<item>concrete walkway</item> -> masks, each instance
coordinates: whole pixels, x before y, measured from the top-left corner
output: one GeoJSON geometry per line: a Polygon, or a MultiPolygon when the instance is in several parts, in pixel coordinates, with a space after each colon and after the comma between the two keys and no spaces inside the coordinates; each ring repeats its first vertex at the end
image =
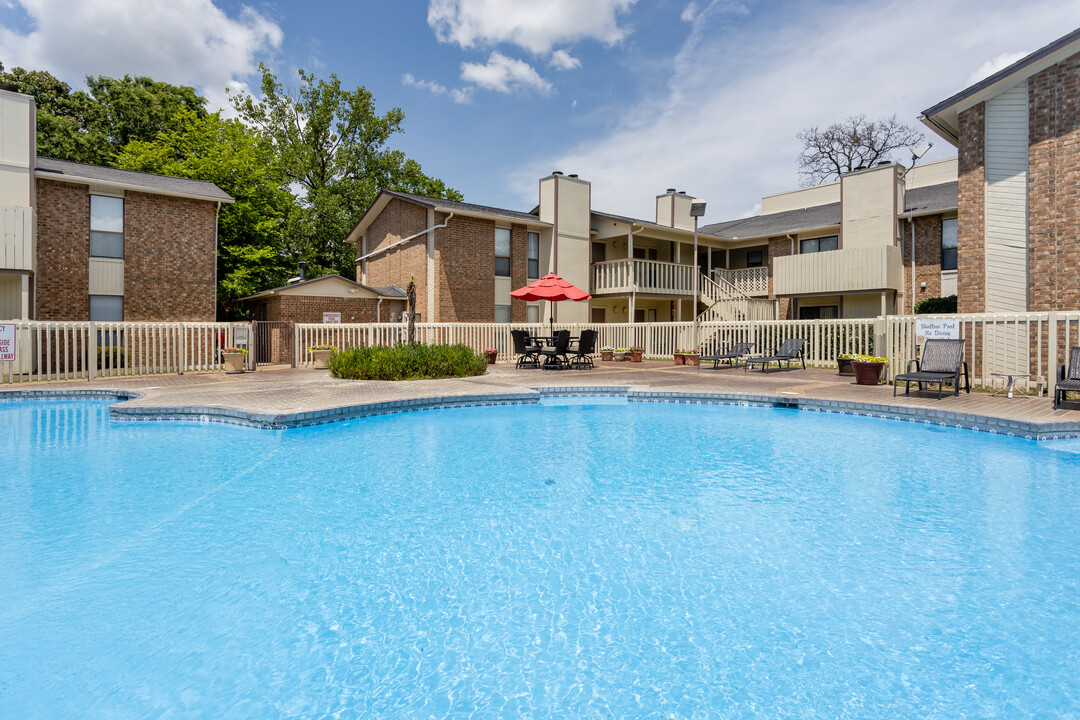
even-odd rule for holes
{"type": "Polygon", "coordinates": [[[638,363],[599,362],[593,370],[542,371],[501,364],[491,367],[488,375],[475,378],[400,382],[350,381],[332,379],[325,370],[276,368],[240,375],[204,373],[26,384],[0,387],[0,396],[34,396],[44,394],[119,394],[123,400],[110,408],[114,418],[134,420],[199,419],[277,428],[323,423],[347,418],[425,408],[500,403],[536,403],[546,395],[616,393],[635,401],[665,401],[762,404],[830,412],[844,412],[935,423],[1042,439],[1080,436],[1080,403],[1070,404],[1073,409],[1053,411],[1050,398],[1009,399],[978,392],[937,400],[936,391],[893,398],[891,386],[862,387],[830,370],[746,371],[741,368],[701,369],[657,361],[638,363]]]}

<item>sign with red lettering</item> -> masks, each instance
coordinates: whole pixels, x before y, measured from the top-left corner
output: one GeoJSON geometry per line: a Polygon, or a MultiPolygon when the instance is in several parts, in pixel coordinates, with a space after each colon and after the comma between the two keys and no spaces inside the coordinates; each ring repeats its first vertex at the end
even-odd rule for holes
{"type": "Polygon", "coordinates": [[[11,323],[0,324],[0,362],[14,362],[16,359],[16,325],[11,323]]]}
{"type": "Polygon", "coordinates": [[[341,312],[323,312],[323,324],[341,324],[341,312]]]}

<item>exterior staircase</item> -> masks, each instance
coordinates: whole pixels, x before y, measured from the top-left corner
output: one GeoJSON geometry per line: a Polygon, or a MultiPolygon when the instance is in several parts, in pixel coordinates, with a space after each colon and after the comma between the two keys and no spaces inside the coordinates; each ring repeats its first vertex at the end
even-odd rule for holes
{"type": "MultiPolygon", "coordinates": [[[[720,277],[710,278],[704,274],[699,274],[700,301],[707,307],[697,315],[699,323],[718,322],[738,322],[758,320],[775,320],[777,311],[777,302],[773,300],[752,298],[741,291],[735,285],[720,277]]],[[[712,347],[720,330],[705,330],[699,338],[699,347],[712,347]]]]}

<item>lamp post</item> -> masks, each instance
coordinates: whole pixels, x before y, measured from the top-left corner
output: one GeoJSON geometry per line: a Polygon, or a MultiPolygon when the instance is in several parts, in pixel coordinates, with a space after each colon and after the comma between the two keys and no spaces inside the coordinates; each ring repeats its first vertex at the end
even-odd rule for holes
{"type": "Polygon", "coordinates": [[[698,199],[691,203],[690,214],[694,219],[694,229],[693,274],[694,281],[693,285],[694,299],[693,309],[692,340],[691,350],[698,351],[698,308],[700,289],[699,276],[701,272],[699,265],[698,248],[698,220],[705,214],[706,202],[698,199]]]}

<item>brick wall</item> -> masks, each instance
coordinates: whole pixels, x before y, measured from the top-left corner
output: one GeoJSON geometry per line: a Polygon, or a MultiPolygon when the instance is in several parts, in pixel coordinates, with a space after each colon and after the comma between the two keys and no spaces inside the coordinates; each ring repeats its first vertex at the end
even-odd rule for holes
{"type": "MultiPolygon", "coordinates": [[[[446,228],[436,231],[436,280],[435,303],[438,322],[493,322],[495,285],[494,264],[494,221],[469,217],[455,216],[446,228]]],[[[440,222],[446,217],[439,213],[436,221],[440,222]]]]}
{"type": "Polygon", "coordinates": [[[124,320],[132,321],[214,321],[216,313],[215,265],[216,261],[216,202],[205,201],[128,191],[125,196],[124,257],[124,320]]]}
{"type": "Polygon", "coordinates": [[[1071,57],[1029,78],[1029,184],[1028,193],[1029,215],[1029,307],[1030,311],[1080,310],[1080,205],[1080,54],[1071,57]]]}
{"type": "Polygon", "coordinates": [[[778,300],[778,319],[791,319],[792,305],[791,300],[786,297],[777,298],[774,291],[774,259],[778,257],[787,256],[791,254],[792,241],[785,236],[770,238],[768,242],[767,264],[768,270],[769,298],[778,300]]]}
{"type": "MultiPolygon", "coordinates": [[[[395,284],[405,290],[411,277],[415,281],[417,306],[422,321],[439,321],[437,312],[431,318],[426,307],[427,297],[427,234],[370,259],[367,264],[366,285],[383,286],[395,284]]],[[[369,227],[366,233],[368,254],[402,239],[428,228],[426,208],[397,199],[392,199],[369,227]]],[[[363,244],[357,243],[357,258],[362,255],[363,244]]],[[[446,216],[440,215],[435,222],[441,222],[446,216]]]]}
{"type": "Polygon", "coordinates": [[[89,193],[85,185],[39,179],[36,184],[37,204],[37,233],[36,318],[40,320],[89,320],[89,193]]]}
{"type": "MultiPolygon", "coordinates": [[[[511,225],[511,290],[515,290],[528,284],[527,273],[527,254],[528,250],[527,235],[527,228],[522,225],[511,225]]],[[[527,301],[511,299],[511,322],[527,322],[527,301]]]]}
{"type": "MultiPolygon", "coordinates": [[[[253,316],[266,321],[291,321],[299,323],[323,323],[323,312],[340,312],[342,323],[359,323],[376,322],[377,298],[354,298],[310,296],[275,295],[249,301],[253,316]],[[260,311],[258,304],[263,306],[260,311]]],[[[384,322],[389,320],[390,302],[384,301],[382,309],[384,322]]]]}
{"type": "MultiPolygon", "coordinates": [[[[927,298],[941,297],[941,231],[942,215],[915,218],[915,304],[927,298]],[[926,289],[921,288],[922,282],[926,282],[926,289]]],[[[911,312],[911,302],[910,298],[912,278],[911,255],[911,230],[907,223],[903,223],[904,235],[902,239],[903,261],[905,280],[898,302],[897,312],[904,314],[911,312]]]]}
{"type": "Polygon", "coordinates": [[[984,312],[985,308],[984,184],[985,176],[985,103],[980,103],[959,114],[958,186],[958,311],[962,313],[984,312]]]}

